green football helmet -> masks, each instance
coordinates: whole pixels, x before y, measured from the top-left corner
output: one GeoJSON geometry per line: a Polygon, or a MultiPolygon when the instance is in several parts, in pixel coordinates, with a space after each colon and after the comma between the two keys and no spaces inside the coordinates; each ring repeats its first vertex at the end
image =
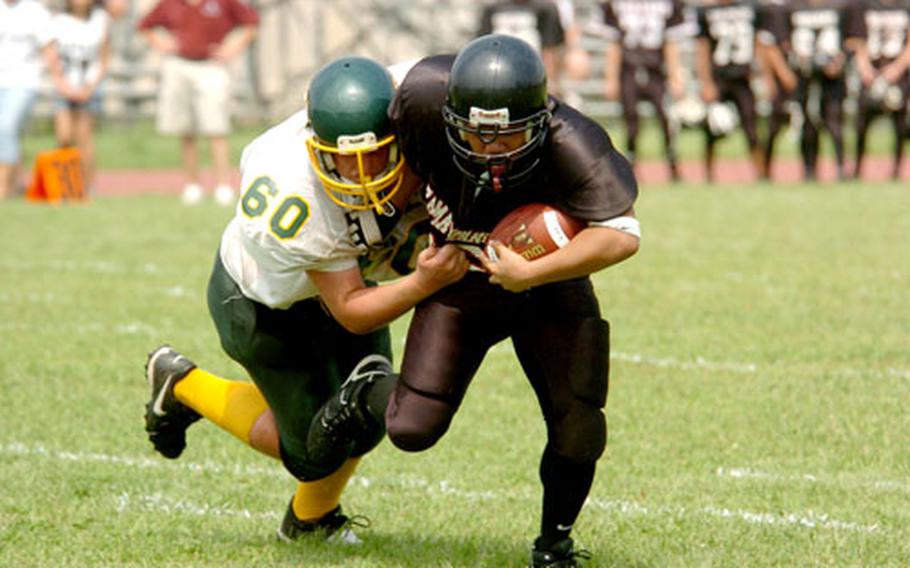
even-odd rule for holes
{"type": "Polygon", "coordinates": [[[402,185],[404,164],[387,111],[395,91],[392,77],[384,67],[372,60],[361,57],[343,57],[324,66],[312,79],[307,94],[307,109],[310,126],[315,133],[306,142],[311,162],[328,195],[336,204],[349,209],[360,210],[373,209],[383,213],[386,204],[402,185]],[[382,172],[372,175],[366,171],[364,156],[376,151],[388,151],[388,162],[382,172]],[[349,179],[340,175],[336,161],[339,156],[356,156],[357,179],[349,179]]]}

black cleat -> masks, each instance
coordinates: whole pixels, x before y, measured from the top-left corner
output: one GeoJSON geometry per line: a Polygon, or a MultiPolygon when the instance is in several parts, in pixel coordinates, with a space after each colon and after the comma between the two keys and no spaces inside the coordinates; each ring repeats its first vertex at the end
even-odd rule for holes
{"type": "Polygon", "coordinates": [[[311,460],[325,464],[339,464],[352,455],[359,455],[377,445],[384,434],[384,424],[372,415],[365,399],[365,389],[377,382],[394,376],[390,361],[382,355],[372,354],[363,358],[352,371],[337,393],[319,409],[313,419],[308,433],[307,450],[311,460]]]}
{"type": "Polygon", "coordinates": [[[167,345],[163,345],[149,354],[146,366],[146,374],[151,393],[150,399],[146,407],[145,419],[147,435],[157,451],[165,457],[171,459],[179,457],[185,447],[185,432],[190,425],[201,418],[198,413],[179,402],[174,395],[174,386],[197,366],[193,362],[179,354],[167,345]]]}
{"type": "Polygon", "coordinates": [[[328,542],[355,545],[362,544],[362,540],[354,533],[351,527],[359,527],[366,528],[370,526],[369,520],[360,516],[349,517],[343,514],[340,505],[319,519],[312,521],[302,521],[297,518],[293,510],[293,498],[277,531],[278,539],[285,542],[292,542],[304,536],[315,536],[328,542]]]}
{"type": "Polygon", "coordinates": [[[574,550],[574,546],[573,542],[570,538],[566,538],[547,548],[539,548],[539,539],[535,543],[534,547],[531,554],[531,561],[527,568],[576,568],[582,566],[577,559],[591,559],[591,554],[585,550],[574,550]]]}

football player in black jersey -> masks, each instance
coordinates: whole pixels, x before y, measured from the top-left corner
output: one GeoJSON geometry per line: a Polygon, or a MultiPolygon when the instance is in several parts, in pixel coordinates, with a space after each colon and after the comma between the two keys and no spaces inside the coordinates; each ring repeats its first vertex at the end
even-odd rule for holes
{"type": "Polygon", "coordinates": [[[803,117],[801,148],[805,180],[816,180],[820,129],[822,125],[831,134],[834,144],[838,178],[843,179],[844,175],[843,110],[842,106],[846,95],[845,68],[847,63],[844,48],[847,17],[847,4],[845,0],[795,0],[784,7],[786,17],[781,23],[787,30],[779,34],[786,38],[784,45],[791,66],[799,79],[796,94],[803,117]]]}
{"type": "Polygon", "coordinates": [[[684,71],[680,62],[679,43],[695,34],[695,22],[686,15],[686,8],[682,0],[610,0],[600,4],[601,27],[605,38],[610,42],[606,52],[604,86],[605,97],[611,100],[620,99],[627,131],[627,155],[634,164],[636,158],[639,127],[638,103],[642,100],[649,101],[654,108],[664,136],[666,156],[672,179],[677,182],[679,175],[673,136],[665,109],[667,86],[674,101],[684,96],[684,71]]]}
{"type": "MultiPolygon", "coordinates": [[[[540,52],[549,78],[558,76],[561,53],[566,41],[565,33],[557,6],[549,0],[505,0],[485,5],[481,13],[478,36],[495,33],[515,36],[526,41],[540,52]]],[[[559,97],[558,84],[550,84],[551,91],[559,97]]]]}
{"type": "MultiPolygon", "coordinates": [[[[428,57],[415,65],[400,86],[389,110],[407,161],[414,172],[428,182],[425,195],[435,244],[455,243],[472,255],[479,267],[446,292],[433,295],[417,307],[409,329],[399,380],[390,399],[385,421],[391,442],[406,452],[431,448],[445,433],[488,349],[508,338],[538,399],[547,429],[547,440],[540,464],[543,497],[541,526],[531,554],[530,567],[570,567],[587,554],[575,548],[570,533],[592,486],[596,463],[606,447],[607,431],[603,410],[607,395],[609,356],[609,325],[602,317],[589,275],[631,257],[638,250],[639,226],[633,210],[638,188],[630,163],[617,151],[601,125],[547,94],[547,79],[541,58],[527,43],[503,34],[477,37],[457,54],[428,57]],[[491,244],[498,260],[490,261],[482,245],[498,221],[518,206],[533,202],[552,204],[589,225],[559,250],[530,262],[498,243],[491,244]]],[[[502,432],[504,436],[523,435],[518,432],[502,432]]]]}
{"type": "Polygon", "coordinates": [[[763,154],[764,162],[759,174],[762,179],[770,179],[776,138],[781,130],[789,121],[788,103],[798,84],[798,79],[790,67],[783,49],[785,42],[786,23],[785,0],[766,0],[757,5],[758,15],[757,38],[757,55],[765,94],[770,104],[770,110],[767,119],[767,132],[763,154]]]}
{"type": "Polygon", "coordinates": [[[751,2],[736,0],[717,0],[698,9],[698,38],[696,48],[696,71],[701,87],[702,98],[707,105],[705,164],[707,179],[713,180],[714,151],[717,140],[727,132],[728,124],[716,124],[715,116],[725,107],[719,106],[729,101],[735,106],[746,135],[756,172],[761,173],[763,169],[763,160],[757,134],[757,118],[755,98],[751,85],[752,66],[756,53],[756,9],[751,2]]]}
{"type": "Polygon", "coordinates": [[[894,126],[895,140],[893,151],[894,160],[891,174],[893,179],[899,178],[905,138],[907,134],[907,97],[910,86],[907,70],[910,63],[910,0],[862,0],[851,5],[848,20],[847,44],[855,55],[855,62],[862,86],[857,102],[856,121],[857,136],[854,175],[857,179],[861,176],[868,127],[871,118],[878,114],[890,114],[894,126]]]}

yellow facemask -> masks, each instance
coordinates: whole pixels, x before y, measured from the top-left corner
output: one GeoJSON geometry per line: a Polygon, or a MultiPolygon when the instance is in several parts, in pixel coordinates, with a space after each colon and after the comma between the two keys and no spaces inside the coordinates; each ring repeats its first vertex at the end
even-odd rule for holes
{"type": "Polygon", "coordinates": [[[395,135],[390,135],[378,141],[371,132],[354,137],[340,137],[338,146],[331,146],[320,141],[314,136],[307,139],[306,143],[311,162],[325,190],[333,202],[344,208],[358,210],[375,209],[377,213],[383,213],[387,202],[395,195],[402,185],[404,161],[400,156],[395,135]],[[385,148],[389,148],[389,165],[376,179],[366,174],[363,155],[385,148]],[[357,160],[358,180],[344,180],[337,173],[333,157],[340,155],[355,155],[357,160]]]}

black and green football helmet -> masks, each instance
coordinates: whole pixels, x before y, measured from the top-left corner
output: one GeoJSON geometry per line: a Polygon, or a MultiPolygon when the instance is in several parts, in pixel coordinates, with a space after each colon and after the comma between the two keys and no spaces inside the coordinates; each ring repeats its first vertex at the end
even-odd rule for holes
{"type": "Polygon", "coordinates": [[[453,152],[456,166],[477,185],[498,191],[504,186],[516,185],[529,178],[540,159],[539,150],[546,139],[551,115],[548,104],[546,71],[541,56],[530,44],[516,37],[498,34],[477,37],[459,52],[453,64],[448,82],[447,100],[443,109],[448,142],[453,152]],[[502,134],[525,133],[524,144],[505,153],[487,154],[474,152],[466,139],[466,134],[474,134],[486,143],[490,143],[502,134]]]}
{"type": "Polygon", "coordinates": [[[401,157],[392,125],[387,115],[387,109],[394,95],[395,89],[392,77],[384,67],[371,59],[352,56],[338,59],[321,68],[311,81],[307,94],[307,109],[310,126],[314,133],[306,142],[312,164],[329,197],[337,204],[348,209],[384,211],[384,206],[400,188],[402,182],[404,161],[401,157]],[[388,165],[380,174],[371,176],[364,170],[364,155],[388,147],[388,165]],[[359,175],[357,179],[345,179],[338,173],[334,158],[339,155],[356,155],[359,175]]]}

